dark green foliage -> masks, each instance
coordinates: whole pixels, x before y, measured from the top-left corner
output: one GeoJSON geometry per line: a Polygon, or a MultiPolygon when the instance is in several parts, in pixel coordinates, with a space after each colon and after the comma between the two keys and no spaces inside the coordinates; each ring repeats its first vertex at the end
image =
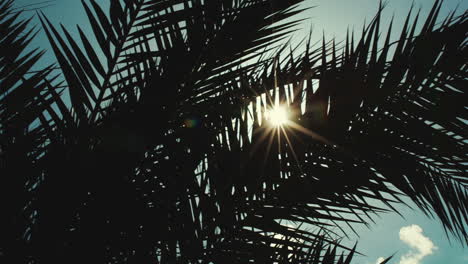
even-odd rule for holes
{"type": "Polygon", "coordinates": [[[20,14],[12,9],[13,1],[1,0],[0,5],[0,164],[0,203],[1,207],[0,228],[0,258],[6,259],[5,263],[27,263],[28,257],[25,253],[27,246],[27,241],[30,237],[33,222],[30,216],[35,213],[32,204],[34,199],[36,183],[41,175],[36,163],[44,154],[45,144],[54,133],[45,119],[46,112],[51,112],[54,97],[59,91],[49,90],[45,81],[47,75],[52,81],[51,72],[51,67],[38,71],[30,72],[33,66],[44,53],[36,49],[31,50],[27,48],[35,34],[35,30],[28,28],[30,20],[18,20],[20,14]],[[44,121],[41,126],[38,120],[44,121]]]}
{"type": "Polygon", "coordinates": [[[63,74],[60,78],[51,74],[51,67],[28,75],[42,53],[38,51],[23,53],[33,35],[27,31],[27,21],[18,20],[11,12],[11,1],[0,0],[0,41],[1,193],[2,211],[0,257],[11,263],[124,263],[350,263],[356,249],[341,245],[341,225],[366,224],[372,215],[390,210],[405,195],[427,214],[437,216],[447,230],[464,243],[468,242],[467,226],[466,121],[466,40],[467,17],[451,15],[441,24],[435,24],[442,1],[438,1],[418,34],[409,14],[398,41],[390,43],[391,25],[381,41],[381,9],[356,42],[352,33],[342,45],[324,40],[320,47],[309,42],[295,47],[280,44],[300,21],[293,20],[301,0],[230,0],[226,1],[144,0],[111,1],[109,12],[104,11],[95,0],[83,1],[93,34],[77,29],[79,41],[66,28],[54,26],[42,13],[38,15],[63,74]],[[275,96],[290,109],[293,125],[274,129],[267,125],[263,110],[270,107],[275,96]],[[369,198],[381,201],[383,209],[369,203],[369,198]]]}

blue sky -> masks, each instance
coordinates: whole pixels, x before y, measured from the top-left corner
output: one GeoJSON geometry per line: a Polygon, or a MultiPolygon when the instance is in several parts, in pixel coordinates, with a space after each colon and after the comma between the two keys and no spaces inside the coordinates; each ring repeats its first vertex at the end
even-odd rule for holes
{"type": "MultiPolygon", "coordinates": [[[[463,248],[458,242],[452,239],[452,244],[450,244],[438,220],[430,220],[418,211],[413,211],[405,207],[400,207],[401,211],[406,220],[395,214],[387,214],[375,219],[376,223],[371,225],[369,229],[363,226],[356,227],[360,235],[358,249],[367,254],[367,257],[357,257],[354,263],[371,264],[376,263],[379,257],[386,257],[397,252],[390,264],[438,264],[442,263],[453,264],[468,264],[468,250],[463,248]],[[403,241],[400,237],[400,231],[404,226],[403,234],[418,236],[425,241],[432,241],[431,254],[425,254],[422,259],[417,259],[417,255],[420,249],[411,247],[411,242],[403,236],[403,241]],[[402,256],[408,254],[411,250],[413,254],[407,258],[416,256],[415,262],[400,262],[402,256]]],[[[309,26],[313,24],[315,37],[320,38],[323,30],[328,39],[335,36],[338,40],[344,38],[347,27],[355,27],[358,33],[362,26],[365,18],[369,21],[375,13],[378,7],[378,0],[315,0],[310,2],[309,6],[314,5],[318,6],[307,11],[304,16],[311,18],[306,21],[296,36],[301,39],[309,30],[309,26]]],[[[86,29],[88,25],[80,1],[76,0],[56,0],[53,6],[47,7],[43,10],[49,19],[55,24],[63,23],[72,33],[76,32],[76,23],[86,29]]],[[[390,0],[384,13],[387,23],[393,13],[395,16],[395,28],[399,30],[412,2],[408,0],[390,0]]],[[[459,10],[464,11],[468,10],[468,1],[446,0],[442,12],[442,17],[459,4],[459,10]]],[[[430,11],[433,1],[429,0],[414,0],[415,8],[421,7],[422,17],[430,11]]],[[[41,33],[35,41],[35,45],[50,50],[45,35],[41,33]]],[[[15,5],[20,6],[40,2],[40,0],[17,0],[15,5]]],[[[47,52],[43,62],[53,62],[54,58],[51,51],[47,52]]],[[[353,237],[352,241],[358,239],[353,237]]]]}

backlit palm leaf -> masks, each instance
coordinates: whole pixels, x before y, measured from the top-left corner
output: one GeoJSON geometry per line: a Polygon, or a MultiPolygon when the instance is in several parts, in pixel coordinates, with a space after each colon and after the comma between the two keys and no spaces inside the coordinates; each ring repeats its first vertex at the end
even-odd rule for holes
{"type": "MultiPolygon", "coordinates": [[[[338,47],[333,43],[323,43],[323,48],[284,60],[277,68],[273,64],[264,79],[250,78],[256,82],[241,90],[248,94],[252,90],[243,111],[238,111],[234,127],[228,119],[225,124],[232,132],[230,137],[222,141],[241,146],[244,154],[234,165],[246,168],[238,174],[250,178],[263,178],[264,187],[259,190],[268,202],[274,200],[272,195],[284,194],[279,201],[286,203],[287,199],[293,199],[295,205],[308,199],[326,199],[331,206],[345,208],[350,204],[347,199],[361,201],[365,198],[377,199],[386,203],[390,201],[384,193],[392,195],[394,200],[398,200],[396,190],[406,195],[428,215],[435,215],[441,220],[444,227],[462,241],[467,242],[466,226],[467,222],[466,157],[466,96],[463,88],[466,84],[466,14],[449,18],[441,25],[434,26],[441,2],[436,2],[419,35],[415,35],[414,26],[410,29],[408,25],[416,25],[416,21],[410,22],[409,15],[399,41],[393,44],[389,43],[389,32],[383,47],[379,47],[380,12],[364,32],[356,47],[347,41],[342,54],[337,54],[338,47]],[[281,129],[272,129],[264,125],[258,126],[257,113],[272,106],[269,100],[260,101],[254,99],[263,93],[269,93],[288,106],[292,116],[290,124],[281,129]],[[254,127],[250,140],[247,123],[249,113],[254,127]],[[272,90],[276,81],[279,87],[277,91],[272,90]],[[265,157],[265,149],[271,153],[265,157]]],[[[366,210],[365,206],[359,205],[354,211],[366,210]]],[[[254,188],[248,188],[247,193],[255,193],[254,188]]]]}
{"type": "MultiPolygon", "coordinates": [[[[17,226],[17,230],[26,230],[22,255],[39,263],[63,262],[132,263],[349,263],[356,250],[342,246],[339,238],[347,234],[339,228],[372,221],[372,215],[388,210],[406,194],[426,213],[437,215],[447,230],[466,243],[466,131],[465,79],[466,71],[466,15],[448,17],[442,25],[435,23],[441,4],[438,0],[419,33],[409,15],[398,42],[390,43],[391,25],[384,40],[379,42],[381,9],[354,45],[354,33],[341,45],[325,41],[319,47],[309,44],[292,48],[280,43],[299,21],[294,21],[299,1],[183,1],[132,0],[111,1],[107,15],[94,0],[83,2],[95,40],[78,27],[79,42],[63,26],[60,31],[42,14],[40,18],[61,68],[71,104],[55,90],[53,77],[46,81],[48,68],[35,79],[42,92],[41,96],[29,94],[19,96],[30,101],[37,98],[31,118],[21,117],[28,124],[39,117],[38,129],[21,128],[36,141],[17,151],[33,169],[33,173],[23,172],[34,186],[34,191],[19,187],[21,199],[12,209],[17,211],[30,200],[31,222],[17,226]],[[264,113],[276,99],[289,108],[290,121],[282,127],[271,127],[264,113]]],[[[12,89],[23,75],[19,66],[10,70],[12,89]]],[[[11,106],[22,110],[29,107],[17,98],[11,106]]],[[[16,32],[13,28],[5,27],[6,32],[16,32]]],[[[9,119],[18,114],[10,110],[9,119]]]]}
{"type": "Polygon", "coordinates": [[[7,0],[0,0],[0,176],[0,204],[2,212],[0,219],[0,231],[2,235],[0,239],[0,261],[7,263],[20,262],[28,262],[28,256],[23,254],[28,248],[27,241],[31,235],[31,226],[35,212],[31,203],[33,199],[37,180],[41,173],[36,167],[36,163],[44,156],[44,148],[48,141],[54,137],[55,126],[53,119],[59,121],[59,117],[51,115],[54,101],[54,95],[58,95],[55,86],[48,85],[46,77],[51,81],[55,78],[50,76],[52,66],[38,71],[32,69],[44,53],[40,50],[31,48],[30,44],[36,33],[29,26],[31,19],[21,19],[23,12],[13,9],[13,1],[7,0]]]}

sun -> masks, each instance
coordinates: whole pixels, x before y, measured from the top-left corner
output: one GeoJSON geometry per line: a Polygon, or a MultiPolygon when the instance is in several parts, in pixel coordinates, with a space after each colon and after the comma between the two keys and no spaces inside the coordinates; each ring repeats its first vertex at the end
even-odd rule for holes
{"type": "Polygon", "coordinates": [[[272,126],[277,127],[283,126],[287,124],[289,121],[289,117],[287,109],[284,106],[278,105],[266,111],[265,116],[272,126]]]}

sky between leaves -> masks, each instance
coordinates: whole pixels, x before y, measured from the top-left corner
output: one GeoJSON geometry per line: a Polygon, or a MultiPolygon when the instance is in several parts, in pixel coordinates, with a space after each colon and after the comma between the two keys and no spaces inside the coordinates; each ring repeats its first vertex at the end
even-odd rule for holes
{"type": "MultiPolygon", "coordinates": [[[[356,231],[360,234],[360,238],[352,237],[349,241],[350,246],[359,238],[358,250],[366,254],[366,256],[357,256],[354,263],[371,264],[377,264],[385,258],[395,253],[390,264],[437,264],[441,263],[454,264],[468,264],[468,250],[463,248],[456,240],[449,242],[442,227],[437,220],[428,219],[418,211],[414,211],[406,207],[399,207],[405,219],[395,214],[387,214],[375,219],[375,224],[371,224],[369,228],[364,226],[356,226],[356,231]]],[[[378,5],[378,0],[309,0],[306,6],[317,6],[304,12],[301,16],[308,18],[299,29],[292,41],[297,41],[308,35],[311,25],[313,29],[313,35],[315,41],[319,41],[323,31],[327,40],[336,37],[337,41],[344,39],[347,28],[355,28],[357,33],[361,30],[364,20],[370,21],[377,11],[378,5]]],[[[45,14],[55,24],[63,23],[71,32],[76,33],[76,24],[80,24],[84,29],[89,29],[87,20],[80,1],[60,0],[54,0],[41,5],[45,14]]],[[[394,37],[400,29],[412,2],[408,0],[390,0],[384,12],[384,20],[388,24],[393,14],[395,18],[394,37]]],[[[446,0],[441,12],[442,18],[458,6],[459,13],[468,11],[468,1],[458,0],[446,0]]],[[[48,50],[42,62],[44,65],[55,61],[45,35],[42,31],[33,44],[48,50]]],[[[416,9],[421,8],[421,14],[423,18],[427,15],[434,1],[428,0],[413,0],[416,9]]],[[[44,2],[40,0],[16,0],[16,7],[18,7],[44,2]]],[[[26,13],[34,16],[34,11],[30,11],[26,13]]],[[[30,9],[37,7],[33,5],[25,8],[30,9]]],[[[105,1],[98,1],[105,5],[105,1]]],[[[35,23],[40,24],[35,19],[35,23]]]]}

